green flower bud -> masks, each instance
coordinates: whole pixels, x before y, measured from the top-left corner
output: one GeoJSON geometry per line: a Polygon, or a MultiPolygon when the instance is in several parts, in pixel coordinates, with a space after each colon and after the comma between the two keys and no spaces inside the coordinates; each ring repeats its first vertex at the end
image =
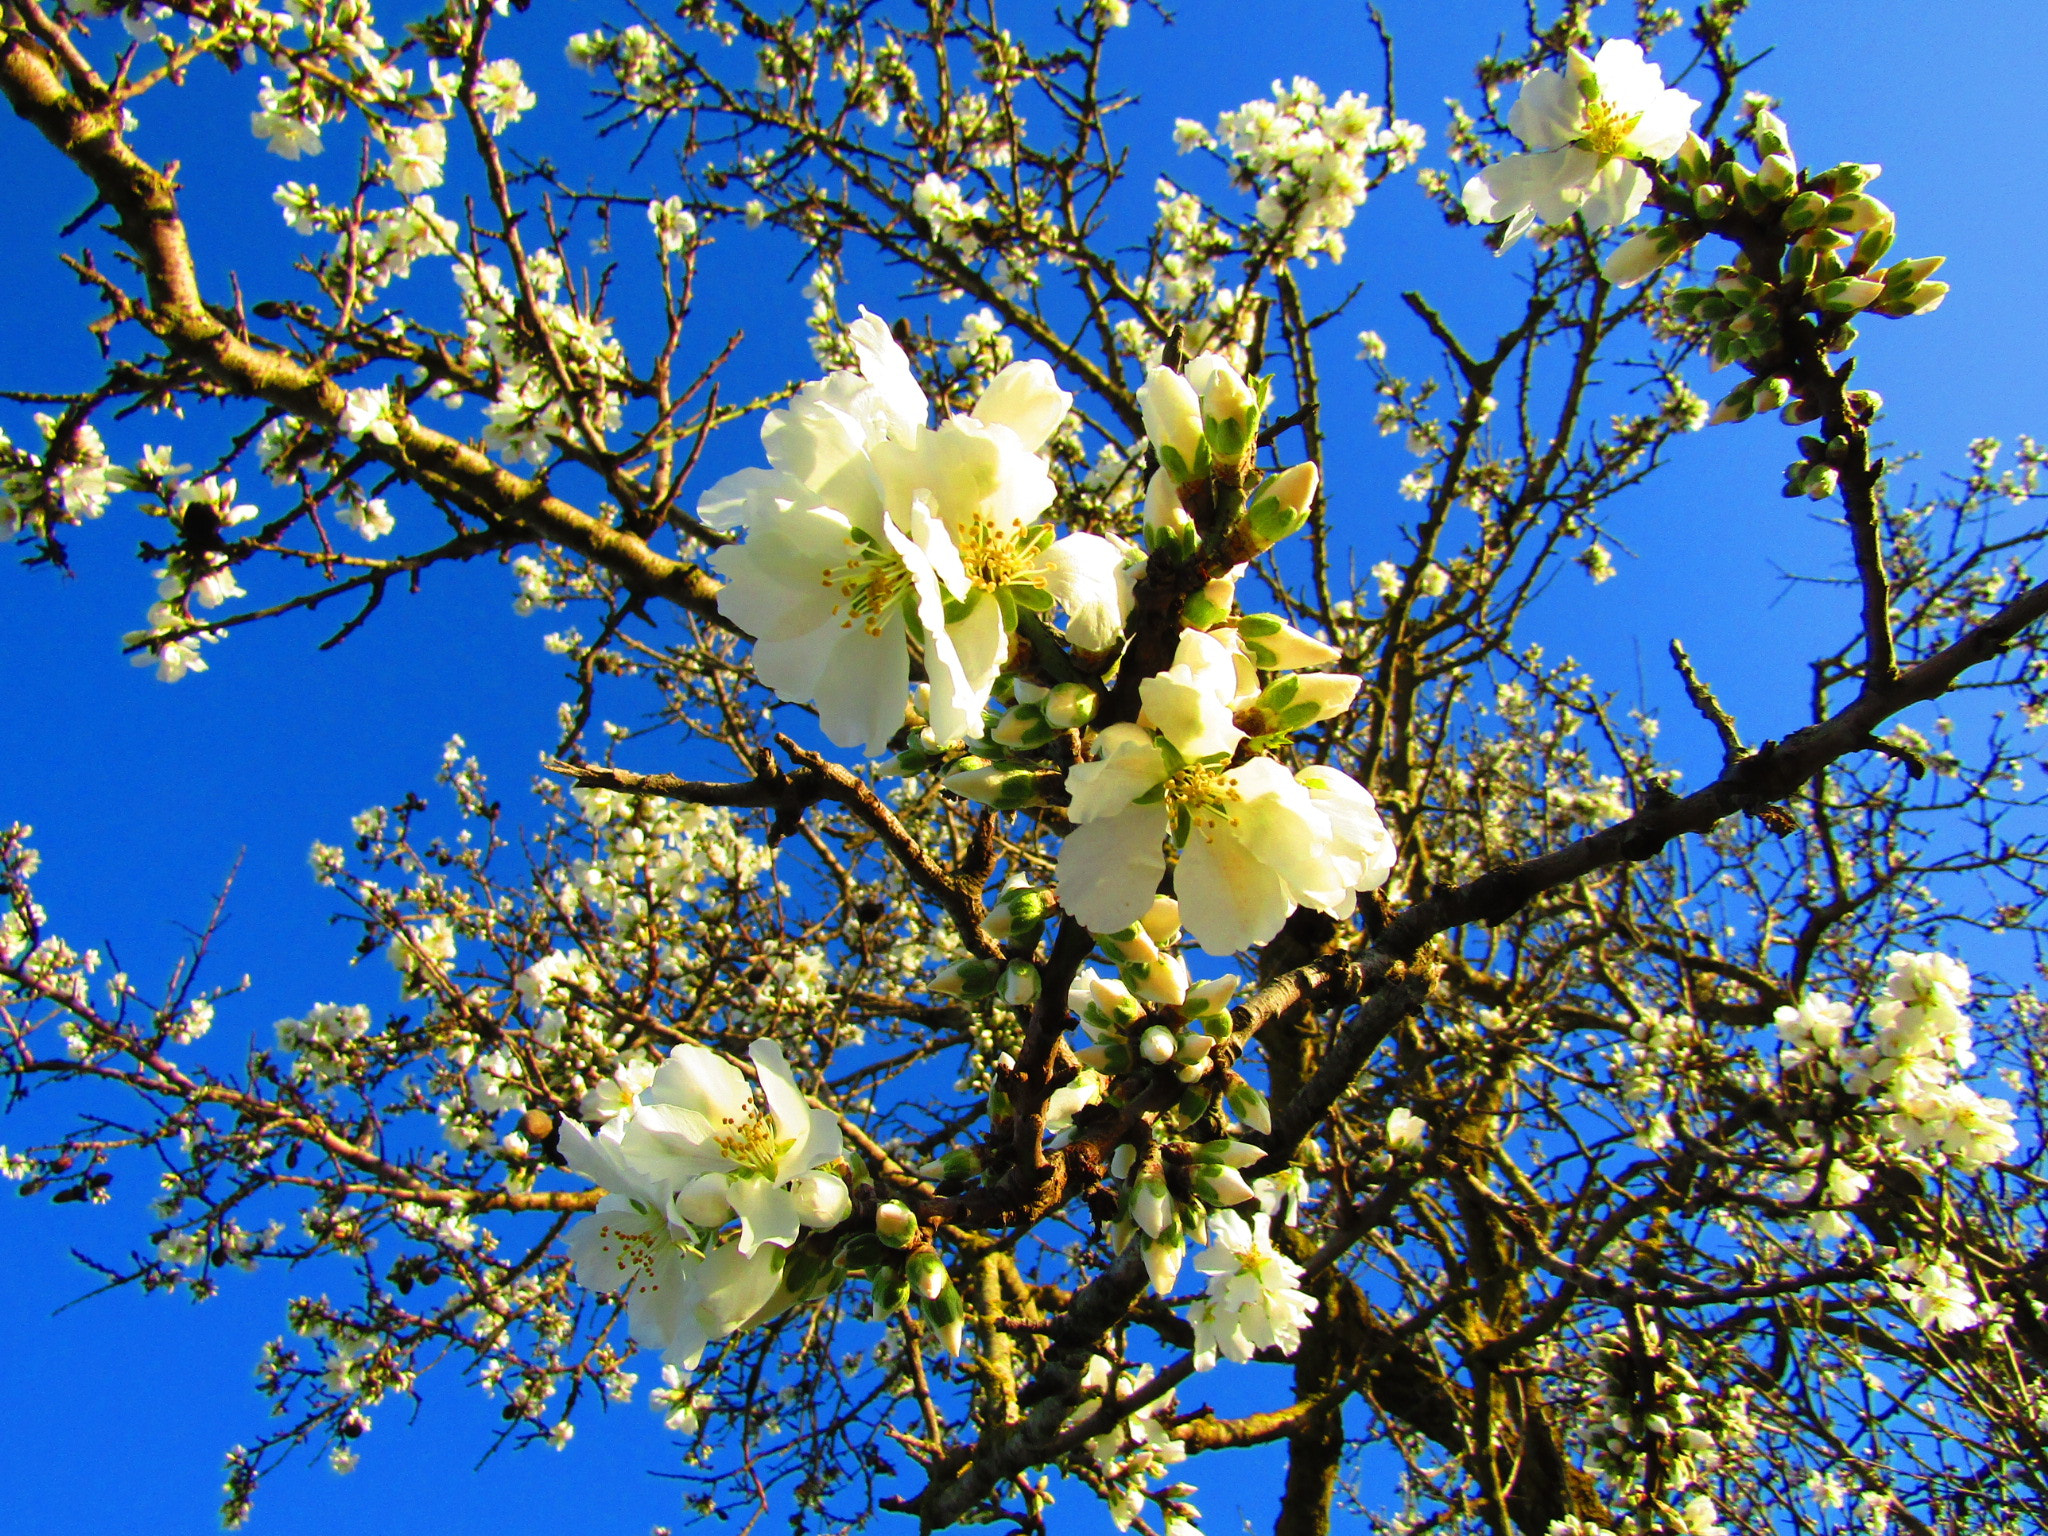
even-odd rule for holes
{"type": "Polygon", "coordinates": [[[946,1287],[949,1278],[944,1261],[935,1249],[923,1248],[912,1254],[906,1267],[906,1277],[913,1292],[924,1301],[935,1300],[946,1287]]]}
{"type": "Polygon", "coordinates": [[[932,991],[970,1001],[986,998],[995,991],[1003,970],[999,963],[976,957],[970,957],[950,964],[935,974],[928,984],[932,991]]]}
{"type": "Polygon", "coordinates": [[[1341,714],[1351,706],[1362,685],[1362,679],[1351,674],[1329,673],[1286,674],[1269,684],[1251,708],[1267,727],[1259,735],[1292,731],[1341,714]]]}
{"type": "Polygon", "coordinates": [[[1781,224],[1786,232],[1796,234],[1821,225],[1825,220],[1830,201],[1817,191],[1808,190],[1795,197],[1781,215],[1781,224]]]}
{"type": "Polygon", "coordinates": [[[1235,1168],[1217,1164],[1198,1164],[1193,1179],[1195,1192],[1204,1203],[1212,1207],[1224,1207],[1239,1204],[1255,1198],[1255,1193],[1235,1168]]]}
{"type": "Polygon", "coordinates": [[[1199,392],[1204,435],[1213,459],[1220,463],[1236,463],[1252,445],[1263,404],[1258,394],[1230,364],[1210,353],[1192,360],[1187,370],[1188,380],[1199,392]]]}
{"type": "Polygon", "coordinates": [[[1140,1036],[1139,1051],[1144,1060],[1153,1065],[1161,1065],[1173,1058],[1179,1043],[1172,1031],[1161,1025],[1154,1024],[1146,1028],[1140,1036]]]}
{"type": "Polygon", "coordinates": [[[1038,1001],[1042,988],[1042,981],[1037,967],[1027,962],[1019,961],[1009,965],[1004,972],[1001,987],[1001,1000],[1007,1006],[1014,1008],[1030,1007],[1038,1001]]]}
{"type": "Polygon", "coordinates": [[[1313,463],[1304,463],[1285,470],[1263,482],[1250,499],[1243,521],[1260,549],[1269,548],[1301,528],[1307,520],[1319,482],[1318,470],[1313,463]]]}
{"type": "Polygon", "coordinates": [[[964,1348],[964,1301],[949,1279],[934,1298],[920,1300],[919,1309],[928,1324],[933,1327],[946,1350],[956,1358],[962,1355],[964,1348]]]}
{"type": "Polygon", "coordinates": [[[1884,294],[1884,285],[1866,278],[1842,277],[1823,286],[1817,296],[1821,309],[1831,313],[1853,313],[1861,311],[1877,301],[1884,294]]]}
{"type": "Polygon", "coordinates": [[[1146,433],[1161,463],[1179,485],[1206,476],[1209,454],[1204,438],[1202,406],[1194,388],[1181,374],[1159,366],[1151,368],[1137,395],[1146,433]]]}
{"type": "Polygon", "coordinates": [[[1001,720],[989,734],[992,740],[1013,750],[1031,750],[1043,745],[1053,739],[1057,732],[1044,718],[1042,706],[1036,703],[1021,703],[1005,713],[1001,720]]]}
{"type": "Polygon", "coordinates": [[[954,1148],[940,1158],[927,1163],[918,1169],[919,1176],[937,1182],[969,1180],[978,1176],[982,1168],[981,1160],[973,1148],[954,1148]]]}
{"type": "Polygon", "coordinates": [[[889,1246],[900,1249],[907,1248],[916,1240],[919,1230],[918,1220],[908,1206],[900,1202],[890,1200],[876,1210],[875,1222],[876,1234],[889,1246]]]}
{"type": "Polygon", "coordinates": [[[1179,941],[1181,929],[1179,902],[1171,896],[1156,895],[1138,924],[1158,946],[1171,946],[1179,941]]]}
{"type": "Polygon", "coordinates": [[[869,1278],[872,1302],[871,1318],[876,1321],[884,1320],[904,1306],[909,1294],[908,1282],[902,1270],[892,1267],[878,1267],[870,1271],[869,1278]]]}
{"type": "Polygon", "coordinates": [[[999,943],[1028,937],[1040,927],[1052,911],[1053,902],[1045,891],[1019,886],[1000,893],[983,920],[984,930],[999,943]]]}
{"type": "Polygon", "coordinates": [[[1123,1041],[1112,1037],[1097,1040],[1076,1052],[1076,1057],[1083,1065],[1112,1076],[1120,1075],[1130,1070],[1130,1057],[1128,1048],[1123,1041]]]}
{"type": "Polygon", "coordinates": [[[1062,778],[1061,774],[1012,765],[989,765],[949,774],[942,782],[944,787],[969,800],[1000,810],[1013,810],[1040,803],[1047,792],[1058,787],[1062,778]]]}
{"type": "Polygon", "coordinates": [[[1248,1082],[1240,1079],[1229,1088],[1224,1101],[1232,1114],[1252,1131],[1261,1134],[1271,1133],[1270,1110],[1263,1094],[1248,1082]]]}
{"type": "Polygon", "coordinates": [[[1061,731],[1080,728],[1090,723],[1098,712],[1100,699],[1095,690],[1084,683],[1070,682],[1060,684],[1053,688],[1041,707],[1044,720],[1049,726],[1061,731]]]}
{"type": "Polygon", "coordinates": [[[1250,1144],[1230,1138],[1222,1138],[1205,1143],[1196,1149],[1195,1156],[1197,1162],[1212,1163],[1242,1169],[1259,1161],[1265,1155],[1261,1149],[1250,1144]]]}
{"type": "Polygon", "coordinates": [[[1263,670],[1297,669],[1321,666],[1339,658],[1342,652],[1290,626],[1280,616],[1268,613],[1247,615],[1238,622],[1238,634],[1255,663],[1263,670]]]}
{"type": "Polygon", "coordinates": [[[1776,200],[1782,201],[1792,196],[1797,187],[1797,167],[1788,157],[1776,154],[1767,154],[1761,163],[1757,174],[1756,185],[1767,195],[1776,200]]]}

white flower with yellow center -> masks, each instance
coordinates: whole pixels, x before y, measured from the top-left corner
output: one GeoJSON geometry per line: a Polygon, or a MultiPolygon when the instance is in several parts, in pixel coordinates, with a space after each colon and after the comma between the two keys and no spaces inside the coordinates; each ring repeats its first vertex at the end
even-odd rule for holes
{"type": "Polygon", "coordinates": [[[769,414],[761,431],[770,467],[741,470],[716,484],[700,501],[699,514],[713,528],[746,530],[746,540],[716,552],[711,562],[728,583],[718,598],[723,613],[756,639],[755,666],[762,681],[786,700],[816,703],[828,738],[878,755],[904,722],[911,642],[920,645],[931,686],[928,725],[942,745],[976,733],[1020,609],[1066,608],[1075,643],[1106,649],[1129,611],[1123,552],[1094,534],[1057,540],[1042,519],[1057,494],[1040,450],[1072,404],[1043,361],[1012,363],[991,382],[970,414],[928,428],[929,406],[903,353],[880,320],[865,311],[849,330],[860,366],[806,386],[788,408],[769,414]]]}
{"type": "Polygon", "coordinates": [[[1667,159],[1685,143],[1698,102],[1682,92],[1665,87],[1660,68],[1646,59],[1636,42],[1613,38],[1591,60],[1577,50],[1568,51],[1565,73],[1543,69],[1527,78],[1508,120],[1511,128],[1531,152],[1509,156],[1468,180],[1463,192],[1464,209],[1475,223],[1509,222],[1500,246],[1505,250],[1536,224],[1563,224],[1577,212],[1594,228],[1623,224],[1640,210],[1650,190],[1649,177],[1634,161],[1667,159]]]}
{"type": "Polygon", "coordinates": [[[844,1181],[827,1166],[841,1158],[842,1142],[836,1118],[806,1102],[777,1043],[762,1038],[749,1047],[766,1107],[757,1100],[744,1074],[717,1053],[696,1045],[678,1045],[655,1075],[620,1137],[620,1154],[642,1182],[666,1191],[670,1213],[697,1227],[718,1227],[734,1214],[740,1216],[739,1258],[751,1258],[763,1244],[788,1248],[804,1228],[827,1229],[844,1220],[852,1207],[844,1181]]]}
{"type": "Polygon", "coordinates": [[[1142,723],[1110,726],[1095,739],[1093,758],[1068,771],[1069,817],[1077,825],[1061,847],[1058,881],[1061,906],[1095,933],[1115,933],[1139,921],[1151,907],[1166,869],[1167,838],[1182,849],[1173,884],[1181,922],[1205,951],[1228,954],[1272,939],[1297,904],[1345,917],[1354,909],[1357,893],[1385,882],[1394,851],[1369,794],[1338,770],[1317,766],[1292,774],[1269,756],[1229,765],[1245,734],[1234,717],[1260,694],[1257,672],[1241,648],[1200,630],[1185,631],[1171,668],[1141,683],[1142,723]]]}
{"type": "Polygon", "coordinates": [[[580,1123],[570,1118],[560,1128],[558,1147],[569,1167],[608,1191],[593,1214],[584,1217],[570,1233],[567,1242],[579,1282],[592,1290],[620,1295],[626,1303],[632,1336],[643,1348],[666,1349],[688,1308],[692,1274],[700,1261],[691,1232],[666,1218],[666,1196],[624,1157],[619,1143],[624,1124],[616,1121],[594,1136],[580,1123]]]}
{"type": "Polygon", "coordinates": [[[1189,1315],[1194,1331],[1193,1364],[1198,1371],[1212,1369],[1219,1355],[1245,1364],[1259,1348],[1271,1348],[1288,1357],[1299,1348],[1302,1329],[1319,1303],[1298,1288],[1302,1269],[1272,1246],[1268,1216],[1262,1212],[1249,1220],[1227,1209],[1209,1216],[1210,1244],[1195,1261],[1196,1269],[1209,1277],[1205,1296],[1194,1304],[1189,1315]]]}

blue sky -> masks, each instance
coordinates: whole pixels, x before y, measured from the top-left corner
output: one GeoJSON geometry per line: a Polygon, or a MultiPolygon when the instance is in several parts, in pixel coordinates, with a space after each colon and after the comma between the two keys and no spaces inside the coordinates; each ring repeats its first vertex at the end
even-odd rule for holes
{"type": "MultiPolygon", "coordinates": [[[[392,1002],[387,975],[354,972],[304,860],[314,838],[340,841],[351,813],[429,784],[442,742],[460,732],[508,790],[522,784],[551,737],[558,667],[539,647],[542,623],[512,616],[510,576],[495,566],[438,576],[337,652],[315,651],[326,629],[294,622],[242,633],[212,651],[214,671],[171,688],[128,666],[117,645],[150,601],[133,521],[116,514],[74,536],[75,580],[0,565],[9,686],[19,723],[0,769],[0,817],[34,823],[45,860],[41,889],[58,927],[76,942],[111,947],[139,978],[161,975],[239,862],[217,974],[254,978],[215,1031],[229,1045],[318,1000],[392,1002]]],[[[2045,157],[2037,61],[2048,54],[2048,12],[2035,5],[1762,0],[1745,32],[1751,51],[1772,46],[1754,81],[1779,95],[1805,162],[1880,161],[1905,254],[1947,253],[1954,294],[1932,318],[1868,325],[1861,382],[1882,391],[1898,446],[1924,453],[1923,483],[1957,466],[1964,441],[2048,427],[2036,360],[2048,295],[2032,278],[2041,218],[2010,186],[2045,157]]],[[[205,1306],[115,1296],[55,1311],[89,1287],[70,1249],[117,1253],[146,1226],[137,1186],[103,1209],[0,1200],[0,1310],[11,1326],[0,1359],[0,1397],[14,1406],[0,1469],[19,1528],[211,1530],[223,1448],[262,1431],[251,1375],[260,1342],[278,1331],[291,1277],[254,1277],[205,1306]]],[[[1663,647],[1680,634],[1756,740],[1794,726],[1810,644],[1849,622],[1835,598],[1783,594],[1780,569],[1824,570],[1836,559],[1830,533],[1776,493],[1791,434],[1762,421],[1687,442],[1674,469],[1626,506],[1616,531],[1640,555],[1609,585],[1561,593],[1538,620],[1553,650],[1576,653],[1626,699],[1665,705],[1670,748],[1696,781],[1714,762],[1704,729],[1671,705],[1663,647]]],[[[561,1525],[611,1536],[682,1521],[675,1487],[645,1474],[668,1460],[667,1438],[641,1405],[586,1420],[568,1452],[504,1455],[473,1471],[497,1419],[481,1394],[433,1381],[415,1425],[388,1404],[352,1478],[296,1467],[266,1488],[252,1528],[268,1533],[484,1531],[561,1525]]],[[[1126,44],[1126,81],[1146,94],[1126,129],[1144,171],[1172,164],[1166,133],[1175,115],[1210,118],[1295,73],[1378,94],[1380,65],[1357,4],[1191,0],[1173,29],[1141,16],[1126,44]]],[[[91,375],[80,293],[51,261],[54,232],[87,202],[76,178],[11,119],[3,125],[15,238],[0,244],[0,375],[10,387],[68,387],[91,375]]],[[[242,132],[256,84],[209,75],[190,104],[145,108],[144,151],[185,160],[194,238],[213,271],[280,272],[293,251],[267,193],[287,173],[242,132]]],[[[1482,321],[1512,299],[1514,275],[1397,188],[1368,205],[1336,282],[1366,282],[1356,321],[1388,336],[1397,366],[1425,371],[1421,340],[1394,295],[1419,285],[1453,318],[1482,321]]],[[[1467,65],[1519,6],[1387,0],[1400,45],[1402,110],[1437,132],[1443,95],[1468,93],[1467,65]]],[[[1384,555],[1406,456],[1370,432],[1360,370],[1336,347],[1325,366],[1337,375],[1333,494],[1363,566],[1384,555]]],[[[739,317],[753,327],[741,376],[765,381],[804,367],[796,295],[773,289],[791,253],[766,262],[735,244],[701,335],[739,317]]],[[[517,48],[544,100],[528,149],[573,138],[576,78],[555,65],[560,39],[591,16],[544,5],[516,21],[517,48]]],[[[1212,1533],[1270,1521],[1264,1469],[1222,1461],[1190,1468],[1212,1533]]],[[[0,1123],[0,1141],[21,1144],[44,1122],[34,1111],[0,1123]]],[[[148,425],[148,441],[202,439],[197,421],[148,425]]],[[[19,440],[32,434],[25,410],[0,406],[0,424],[19,440]]],[[[1093,1529],[1097,1518],[1063,1506],[1061,1529],[1093,1529]]],[[[721,451],[735,464],[752,451],[737,433],[721,451]]],[[[884,309],[892,295],[846,294],[884,309]]]]}

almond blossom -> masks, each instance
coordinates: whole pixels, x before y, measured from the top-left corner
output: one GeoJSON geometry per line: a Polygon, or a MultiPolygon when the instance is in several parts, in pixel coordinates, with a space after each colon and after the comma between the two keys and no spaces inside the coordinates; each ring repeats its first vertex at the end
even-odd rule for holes
{"type": "Polygon", "coordinates": [[[1197,1370],[1212,1369],[1220,1355],[1239,1363],[1248,1362],[1257,1349],[1270,1347],[1290,1356],[1299,1348],[1302,1329],[1319,1303],[1298,1288],[1302,1269],[1271,1245],[1269,1216],[1261,1212],[1248,1222],[1234,1211],[1221,1211],[1209,1217],[1211,1244],[1195,1261],[1196,1268],[1209,1277],[1206,1295],[1189,1309],[1194,1331],[1194,1363],[1197,1370]]]}
{"type": "Polygon", "coordinates": [[[1392,846],[1369,793],[1337,769],[1318,766],[1291,775],[1276,759],[1260,756],[1229,766],[1246,733],[1237,720],[1261,695],[1256,668],[1242,649],[1201,630],[1184,631],[1172,666],[1139,686],[1145,709],[1140,723],[1112,725],[1097,736],[1092,759],[1068,771],[1069,817],[1077,824],[1059,853],[1060,904],[1095,933],[1112,933],[1136,923],[1151,906],[1165,872],[1168,836],[1182,849],[1174,883],[1182,920],[1202,949],[1227,954],[1271,939],[1297,904],[1345,917],[1355,908],[1357,892],[1381,885],[1393,867],[1392,846]]]}
{"type": "Polygon", "coordinates": [[[636,1176],[664,1190],[676,1213],[696,1226],[717,1227],[736,1213],[740,1219],[739,1254],[750,1258],[763,1243],[787,1248],[805,1227],[824,1230],[840,1223],[851,1208],[844,1181],[828,1167],[843,1154],[837,1119],[807,1104],[776,1041],[759,1038],[749,1048],[766,1106],[758,1104],[745,1076],[720,1054],[690,1043],[677,1046],[654,1075],[621,1135],[622,1155],[636,1176]]]}
{"type": "Polygon", "coordinates": [[[1637,43],[1611,38],[1591,60],[1576,49],[1567,52],[1565,73],[1541,69],[1525,80],[1508,122],[1530,152],[1506,157],[1468,180],[1462,195],[1466,213],[1475,223],[1509,222],[1500,244],[1506,250],[1537,224],[1560,225],[1579,212],[1593,228],[1622,224],[1635,216],[1649,194],[1650,180],[1635,159],[1662,160],[1677,152],[1690,132],[1691,117],[1701,104],[1682,92],[1665,87],[1660,68],[1646,59],[1637,43]]]}
{"type": "Polygon", "coordinates": [[[714,485],[700,502],[699,515],[715,529],[744,529],[748,538],[712,557],[727,586],[720,596],[721,610],[756,638],[755,670],[783,699],[817,704],[826,736],[878,755],[904,723],[911,641],[921,643],[930,687],[928,724],[936,745],[950,744],[976,731],[1020,611],[1064,608],[1085,639],[1106,644],[1120,628],[1129,602],[1125,552],[1099,536],[1077,533],[1060,540],[1042,519],[1056,495],[1041,449],[1072,403],[1043,362],[1012,363],[989,384],[971,413],[928,427],[929,406],[903,353],[879,319],[865,311],[849,329],[860,372],[838,372],[805,387],[789,408],[769,414],[761,429],[770,467],[741,470],[714,485]]]}

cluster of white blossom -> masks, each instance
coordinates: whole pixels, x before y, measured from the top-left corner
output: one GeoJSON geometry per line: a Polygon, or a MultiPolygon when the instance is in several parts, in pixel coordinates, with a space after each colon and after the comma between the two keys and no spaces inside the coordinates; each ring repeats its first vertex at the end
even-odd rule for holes
{"type": "MultiPolygon", "coordinates": [[[[1143,1512],[1148,1497],[1158,1498],[1174,1536],[1200,1536],[1193,1523],[1196,1513],[1184,1503],[1185,1485],[1178,1484],[1153,1492],[1146,1486],[1186,1460],[1186,1448],[1160,1420],[1174,1409],[1174,1394],[1169,1391],[1152,1396],[1135,1408],[1110,1418],[1106,1426],[1083,1444],[1085,1452],[1106,1488],[1106,1505],[1117,1530],[1128,1530],[1143,1512]]],[[[1079,1386],[1080,1403],[1069,1413],[1065,1428],[1075,1429],[1108,1406],[1124,1403],[1147,1391],[1156,1374],[1149,1364],[1118,1371],[1103,1355],[1091,1355],[1079,1386]]]]}
{"type": "Polygon", "coordinates": [[[1655,1521],[1641,1528],[1667,1531],[1673,1536],[1716,1536],[1720,1529],[1717,1506],[1709,1490],[1711,1474],[1723,1463],[1723,1445],[1747,1437],[1746,1394],[1739,1388],[1716,1398],[1704,1392],[1697,1378],[1665,1343],[1655,1318],[1644,1316],[1634,1330],[1615,1330],[1594,1345],[1595,1387],[1578,1433],[1586,1448],[1586,1467],[1625,1497],[1642,1486],[1645,1468],[1654,1466],[1660,1483],[1654,1509],[1642,1510],[1655,1521]]]}
{"type": "Polygon", "coordinates": [[[837,1119],[806,1102],[777,1043],[762,1038],[749,1049],[762,1099],[738,1068],[715,1052],[692,1044],[678,1045],[648,1080],[633,1106],[611,1115],[594,1135],[575,1119],[561,1125],[559,1147],[569,1166],[607,1191],[598,1211],[578,1224],[568,1241],[582,1283],[625,1300],[635,1340],[685,1370],[694,1368],[705,1347],[799,1300],[783,1282],[787,1254],[804,1230],[829,1230],[844,1221],[852,1209],[837,1119]]]}
{"type": "Polygon", "coordinates": [[[609,70],[621,94],[631,101],[650,100],[663,86],[667,71],[674,61],[673,49],[667,40],[644,26],[634,25],[616,32],[603,31],[573,34],[564,49],[568,63],[593,74],[601,65],[609,70]]]}
{"type": "Polygon", "coordinates": [[[1217,1211],[1209,1220],[1210,1245],[1194,1266],[1208,1277],[1206,1294],[1189,1309],[1194,1329],[1194,1362],[1197,1370],[1212,1369],[1219,1355],[1240,1363],[1248,1362],[1257,1349],[1270,1348],[1287,1357],[1299,1348],[1301,1331],[1319,1304],[1298,1287],[1303,1269],[1274,1247],[1270,1233],[1271,1216],[1262,1210],[1249,1220],[1234,1210],[1217,1211]]]}
{"type": "Polygon", "coordinates": [[[970,260],[980,253],[981,243],[972,226],[987,217],[989,205],[986,200],[970,200],[958,184],[932,172],[926,174],[912,192],[912,209],[925,222],[937,243],[953,248],[970,260]]]}
{"type": "Polygon", "coordinates": [[[339,1082],[349,1076],[355,1061],[352,1047],[370,1031],[371,1015],[366,1005],[318,1004],[303,1017],[280,1019],[274,1027],[279,1048],[293,1058],[294,1068],[321,1083],[339,1082]]]}
{"type": "Polygon", "coordinates": [[[741,470],[716,484],[700,501],[699,516],[713,528],[744,531],[745,540],[717,551],[721,610],[755,639],[754,664],[761,681],[788,700],[817,704],[825,733],[833,742],[879,754],[906,724],[911,643],[921,643],[928,677],[923,740],[933,750],[951,746],[978,728],[1021,614],[1065,610],[1070,641],[1105,646],[1120,632],[1128,602],[1123,550],[1100,536],[1078,532],[1058,539],[1043,518],[1056,492],[1040,450],[1072,402],[1042,362],[1012,363],[991,382],[969,414],[928,427],[929,407],[904,355],[880,320],[864,312],[850,329],[860,368],[807,385],[788,408],[769,413],[760,433],[771,467],[741,470]]]}
{"type": "MultiPolygon", "coordinates": [[[[1664,85],[1661,71],[1632,40],[1612,39],[1592,59],[1575,49],[1567,51],[1565,71],[1537,70],[1524,81],[1508,123],[1528,149],[1489,166],[1468,181],[1462,194],[1466,213],[1476,223],[1507,222],[1500,246],[1505,250],[1534,227],[1563,225],[1578,213],[1594,230],[1626,223],[1639,212],[1651,189],[1650,179],[1637,160],[1665,160],[1685,146],[1699,101],[1664,85]]],[[[1631,277],[1628,272],[1609,272],[1614,281],[1631,277]]]]}
{"type": "Polygon", "coordinates": [[[1776,1013],[1787,1073],[1810,1067],[1841,1093],[1842,1109],[1825,1138],[1811,1122],[1802,1123],[1794,1163],[1803,1170],[1788,1181],[1786,1195],[1816,1205],[1808,1219],[1818,1235],[1837,1238],[1850,1230],[1842,1211],[1860,1197],[1871,1181],[1870,1168],[1883,1161],[1922,1170],[1948,1166],[1968,1174],[2000,1161],[2018,1150],[2012,1104],[1980,1093],[1960,1079],[1975,1060],[1966,1008],[1971,998],[1971,976],[1962,962],[1944,954],[1900,951],[1888,957],[1889,973],[1881,995],[1869,1010],[1870,1034],[1857,1037],[1850,1005],[1814,993],[1776,1013]]]}
{"type": "Polygon", "coordinates": [[[38,509],[52,522],[78,523],[102,516],[113,493],[129,484],[123,472],[109,459],[99,432],[86,420],[64,428],[55,417],[38,412],[34,418],[45,442],[41,457],[17,449],[5,432],[0,432],[0,538],[10,537],[38,520],[38,509]]]}
{"type": "Polygon", "coordinates": [[[1271,99],[1253,101],[1220,116],[1213,135],[1197,121],[1180,120],[1175,138],[1182,152],[1222,144],[1238,181],[1260,194],[1255,215],[1288,257],[1314,262],[1320,253],[1341,262],[1346,249],[1343,235],[1376,179],[1366,161],[1379,156],[1390,173],[1411,165],[1426,141],[1422,127],[1398,118],[1389,122],[1385,110],[1348,90],[1331,102],[1313,80],[1297,76],[1289,86],[1275,80],[1271,99]]]}
{"type": "Polygon", "coordinates": [[[769,868],[770,852],[740,828],[729,811],[596,789],[578,789],[573,795],[582,820],[605,835],[593,858],[575,860],[564,896],[569,903],[583,902],[602,915],[621,939],[632,940],[658,910],[700,902],[705,886],[729,883],[742,889],[752,886],[769,868]]]}
{"type": "Polygon", "coordinates": [[[497,266],[462,255],[454,269],[466,319],[465,366],[500,378],[499,394],[486,409],[485,446],[508,460],[542,464],[553,453],[551,439],[585,440],[586,431],[601,440],[621,423],[621,385],[627,376],[625,355],[608,318],[592,315],[582,305],[557,298],[566,276],[556,253],[543,249],[526,257],[526,274],[545,339],[529,335],[517,294],[497,266]],[[571,388],[566,395],[554,371],[557,358],[571,388]]]}

